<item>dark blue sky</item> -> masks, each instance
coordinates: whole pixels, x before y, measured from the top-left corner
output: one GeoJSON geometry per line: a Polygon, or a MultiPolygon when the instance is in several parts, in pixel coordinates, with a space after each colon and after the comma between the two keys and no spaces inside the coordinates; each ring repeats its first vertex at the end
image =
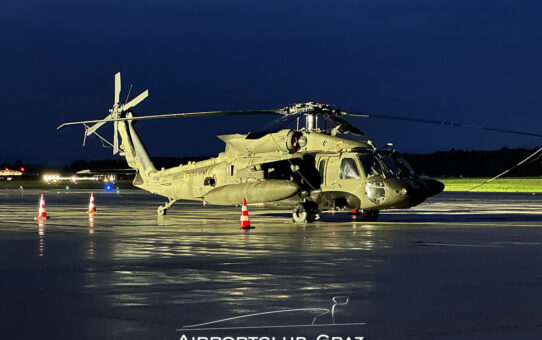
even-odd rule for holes
{"type": "MultiPolygon", "coordinates": [[[[134,83],[133,96],[148,87],[151,95],[135,109],[139,113],[152,114],[221,109],[263,109],[280,107],[297,101],[317,101],[333,104],[352,112],[369,112],[448,120],[537,132],[542,124],[542,1],[413,0],[337,1],[177,1],[12,1],[0,2],[0,99],[2,118],[0,162],[21,159],[27,162],[67,163],[75,159],[111,157],[111,150],[105,149],[94,138],[82,149],[82,128],[55,129],[60,122],[104,118],[113,101],[113,75],[119,70],[123,76],[123,99],[130,84],[134,83]]],[[[497,149],[504,145],[511,147],[534,147],[542,143],[533,138],[386,121],[352,120],[379,145],[392,140],[400,151],[423,152],[452,149],[497,149]]],[[[164,120],[138,123],[137,127],[151,154],[157,156],[216,155],[224,146],[214,135],[255,130],[266,122],[260,119],[231,117],[164,120]]],[[[104,135],[110,135],[110,129],[101,129],[104,135]]]]}

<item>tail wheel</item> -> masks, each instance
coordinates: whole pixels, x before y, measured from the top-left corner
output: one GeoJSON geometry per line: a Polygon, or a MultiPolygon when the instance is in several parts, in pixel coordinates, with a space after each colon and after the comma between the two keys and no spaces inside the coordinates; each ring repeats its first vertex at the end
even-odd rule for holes
{"type": "Polygon", "coordinates": [[[164,205],[160,205],[157,209],[157,214],[161,216],[166,215],[167,211],[167,209],[164,205]]]}

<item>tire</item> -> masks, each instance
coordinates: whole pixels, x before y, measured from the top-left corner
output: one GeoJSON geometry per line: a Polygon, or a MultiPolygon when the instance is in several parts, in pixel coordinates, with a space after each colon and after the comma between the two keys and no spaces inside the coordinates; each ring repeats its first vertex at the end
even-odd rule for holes
{"type": "Polygon", "coordinates": [[[364,210],[361,212],[362,220],[365,221],[370,222],[374,222],[378,220],[379,214],[379,210],[364,210]]]}
{"type": "Polygon", "coordinates": [[[298,206],[292,210],[292,218],[293,222],[298,223],[306,223],[309,214],[308,213],[302,206],[298,206]]]}
{"type": "Polygon", "coordinates": [[[167,211],[166,207],[162,205],[157,208],[157,213],[159,216],[163,216],[166,215],[167,211]]]}
{"type": "Polygon", "coordinates": [[[292,218],[293,222],[298,223],[308,223],[313,222],[316,218],[316,214],[312,209],[308,209],[303,205],[298,205],[297,207],[293,209],[292,214],[292,218]]]}

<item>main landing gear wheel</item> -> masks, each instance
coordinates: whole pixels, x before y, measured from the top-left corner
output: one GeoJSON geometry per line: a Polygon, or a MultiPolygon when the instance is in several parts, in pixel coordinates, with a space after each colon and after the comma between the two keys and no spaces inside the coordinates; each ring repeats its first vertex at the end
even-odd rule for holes
{"type": "Polygon", "coordinates": [[[312,208],[310,204],[300,204],[294,208],[292,212],[292,220],[296,223],[307,223],[314,222],[314,221],[317,217],[317,213],[316,209],[312,208]]]}
{"type": "Polygon", "coordinates": [[[170,199],[169,202],[163,205],[160,205],[157,209],[157,214],[160,216],[166,215],[167,211],[176,201],[175,199],[170,199]]]}
{"type": "Polygon", "coordinates": [[[363,210],[361,213],[362,221],[373,222],[377,221],[379,216],[379,210],[363,210]]]}

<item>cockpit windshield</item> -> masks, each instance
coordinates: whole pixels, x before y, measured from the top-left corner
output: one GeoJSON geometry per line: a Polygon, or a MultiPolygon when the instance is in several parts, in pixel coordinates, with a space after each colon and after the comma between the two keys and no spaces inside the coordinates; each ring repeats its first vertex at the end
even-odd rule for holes
{"type": "Polygon", "coordinates": [[[398,175],[400,172],[399,167],[395,163],[392,157],[388,155],[380,155],[380,158],[384,164],[386,169],[387,170],[393,175],[398,175]]]}
{"type": "Polygon", "coordinates": [[[414,173],[415,173],[413,169],[407,161],[403,156],[397,153],[395,153],[394,156],[394,158],[396,162],[399,166],[403,174],[407,176],[410,175],[414,175],[414,173]]]}
{"type": "Polygon", "coordinates": [[[368,177],[376,175],[380,175],[382,174],[382,170],[380,164],[376,159],[373,153],[369,154],[360,154],[359,156],[360,162],[362,165],[364,172],[366,175],[368,177]]]}
{"type": "Polygon", "coordinates": [[[391,154],[387,153],[369,153],[359,155],[360,162],[367,177],[378,175],[382,175],[386,177],[397,176],[409,176],[415,173],[414,172],[406,160],[400,155],[396,153],[391,154]]]}

